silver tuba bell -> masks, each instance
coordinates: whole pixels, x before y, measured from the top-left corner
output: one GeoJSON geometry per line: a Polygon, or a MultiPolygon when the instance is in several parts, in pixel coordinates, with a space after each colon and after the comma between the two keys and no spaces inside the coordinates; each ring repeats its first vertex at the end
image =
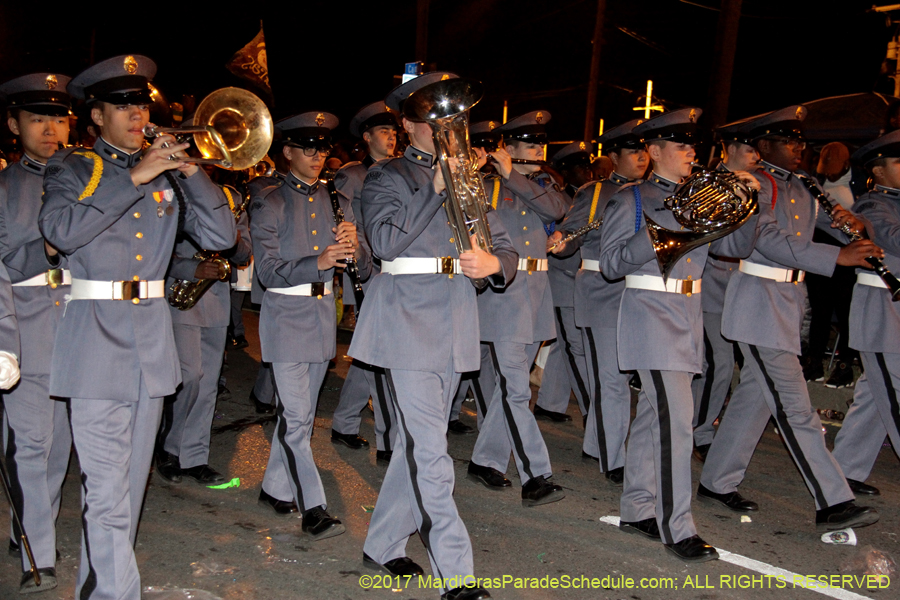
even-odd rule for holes
{"type": "Polygon", "coordinates": [[[662,275],[666,279],[677,261],[691,250],[732,233],[742,225],[758,210],[757,193],[742,182],[735,173],[727,171],[701,170],[689,176],[679,190],[664,201],[664,206],[672,212],[676,220],[686,231],[675,231],[664,228],[652,220],[645,212],[644,217],[662,275]]]}
{"type": "MultiPolygon", "coordinates": [[[[478,82],[461,79],[448,79],[424,86],[408,97],[403,106],[404,115],[411,121],[427,122],[432,128],[436,157],[445,181],[449,199],[445,206],[457,249],[460,253],[473,249],[470,237],[474,234],[477,246],[488,252],[492,251],[491,235],[486,216],[487,199],[478,170],[477,160],[470,147],[468,125],[468,111],[483,97],[483,86],[478,82]],[[452,157],[458,160],[456,171],[451,171],[449,161],[452,157]]],[[[481,288],[487,283],[478,279],[475,284],[481,288]]]]}

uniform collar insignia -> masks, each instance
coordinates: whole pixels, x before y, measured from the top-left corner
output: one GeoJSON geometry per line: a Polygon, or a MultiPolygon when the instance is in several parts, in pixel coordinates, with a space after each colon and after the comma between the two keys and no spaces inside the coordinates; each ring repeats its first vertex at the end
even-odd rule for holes
{"type": "Polygon", "coordinates": [[[616,172],[612,172],[608,178],[608,182],[609,181],[617,185],[623,185],[629,182],[629,179],[616,172]]]}
{"type": "Polygon", "coordinates": [[[883,186],[876,184],[874,188],[876,192],[894,199],[900,198],[900,189],[883,186]]]}
{"type": "Polygon", "coordinates": [[[404,153],[404,157],[414,163],[419,164],[424,164],[430,167],[434,164],[434,157],[430,154],[411,145],[409,145],[404,153]]]}
{"type": "Polygon", "coordinates": [[[765,161],[760,161],[760,166],[770,175],[775,178],[783,181],[787,181],[791,176],[791,172],[771,164],[765,161]]]}
{"type": "Polygon", "coordinates": [[[23,153],[22,159],[20,161],[21,166],[29,171],[39,175],[43,174],[46,168],[46,164],[37,161],[29,157],[23,153]]]}
{"type": "Polygon", "coordinates": [[[92,150],[99,155],[105,160],[123,168],[132,168],[141,160],[143,152],[139,151],[131,154],[110,144],[101,137],[96,140],[92,150]]]}
{"type": "Polygon", "coordinates": [[[654,172],[652,172],[647,180],[661,189],[667,192],[671,192],[675,191],[679,184],[663,177],[659,175],[654,172]]]}
{"type": "Polygon", "coordinates": [[[370,155],[367,154],[365,158],[362,160],[362,164],[367,168],[371,167],[376,162],[374,158],[370,155]]]}
{"type": "Polygon", "coordinates": [[[730,172],[731,170],[726,166],[724,162],[719,162],[717,166],[716,165],[716,170],[722,172],[730,172]]]}
{"type": "Polygon", "coordinates": [[[311,185],[298,178],[291,170],[286,179],[286,183],[288,188],[297,193],[304,195],[310,195],[316,192],[319,186],[319,181],[318,179],[311,185]]]}

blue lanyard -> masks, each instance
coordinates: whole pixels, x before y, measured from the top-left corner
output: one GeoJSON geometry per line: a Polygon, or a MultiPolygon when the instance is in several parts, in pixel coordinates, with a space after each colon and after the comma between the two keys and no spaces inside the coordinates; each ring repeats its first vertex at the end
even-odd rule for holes
{"type": "Polygon", "coordinates": [[[631,189],[632,189],[636,204],[636,208],[635,227],[634,232],[637,233],[641,227],[642,219],[642,207],[641,196],[638,185],[634,185],[631,189]]]}

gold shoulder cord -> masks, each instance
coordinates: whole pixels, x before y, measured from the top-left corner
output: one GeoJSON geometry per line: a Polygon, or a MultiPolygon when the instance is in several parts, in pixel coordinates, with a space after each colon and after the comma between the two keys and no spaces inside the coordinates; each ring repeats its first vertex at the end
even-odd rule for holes
{"type": "Polygon", "coordinates": [[[494,210],[496,210],[500,187],[500,181],[499,177],[494,180],[494,185],[492,194],[492,198],[491,205],[494,210]]]}
{"type": "Polygon", "coordinates": [[[226,197],[231,211],[234,212],[235,210],[235,205],[232,194],[227,186],[223,186],[222,188],[226,197]]]}
{"type": "Polygon", "coordinates": [[[103,166],[101,157],[97,153],[90,151],[78,152],[73,153],[93,160],[93,171],[89,182],[84,190],[79,197],[78,202],[93,195],[97,188],[101,179],[103,171],[103,166]]]}
{"type": "Polygon", "coordinates": [[[590,210],[588,223],[593,223],[596,212],[598,200],[602,184],[596,183],[592,199],[591,209],[590,210]]]}

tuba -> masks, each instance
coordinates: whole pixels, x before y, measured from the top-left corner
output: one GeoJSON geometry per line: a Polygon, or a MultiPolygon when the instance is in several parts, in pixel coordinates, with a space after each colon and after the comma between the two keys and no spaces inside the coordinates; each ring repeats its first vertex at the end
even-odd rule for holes
{"type": "Polygon", "coordinates": [[[665,207],[673,212],[676,221],[684,227],[686,231],[669,230],[654,222],[645,211],[644,216],[652,243],[663,278],[666,279],[677,261],[691,250],[725,236],[736,230],[758,211],[757,193],[742,182],[735,173],[727,171],[701,170],[689,176],[679,190],[664,201],[665,207]]]}
{"type": "MultiPolygon", "coordinates": [[[[445,205],[458,253],[472,250],[471,236],[475,236],[476,245],[487,252],[492,252],[491,234],[486,217],[487,198],[478,171],[477,160],[470,147],[468,125],[468,111],[481,100],[483,93],[482,85],[478,82],[461,79],[448,79],[424,86],[408,97],[403,106],[404,115],[412,121],[427,122],[432,129],[436,157],[443,175],[449,198],[445,205]],[[459,161],[455,171],[451,170],[449,162],[453,157],[459,161]]],[[[484,280],[476,280],[475,285],[480,288],[487,284],[484,280]]]]}
{"type": "MultiPolygon", "coordinates": [[[[149,125],[145,128],[145,135],[152,136],[172,134],[179,140],[187,140],[186,134],[191,134],[198,149],[205,158],[188,160],[196,164],[210,164],[230,170],[241,170],[256,166],[266,155],[273,140],[273,122],[267,107],[258,97],[246,90],[230,87],[211,92],[200,104],[195,113],[193,126],[181,128],[162,128],[149,125]]],[[[167,298],[170,305],[181,310],[190,310],[213,284],[230,276],[232,267],[227,260],[215,252],[201,250],[194,255],[195,260],[214,260],[219,268],[219,279],[202,279],[197,281],[178,279],[170,286],[167,298]]],[[[247,199],[239,197],[235,198],[228,188],[223,188],[236,222],[246,209],[247,199]]]]}

